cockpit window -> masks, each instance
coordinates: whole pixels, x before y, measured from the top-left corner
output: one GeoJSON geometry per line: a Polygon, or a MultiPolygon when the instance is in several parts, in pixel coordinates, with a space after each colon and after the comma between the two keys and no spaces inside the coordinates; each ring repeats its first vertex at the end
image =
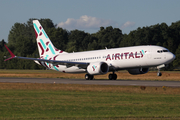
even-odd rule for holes
{"type": "Polygon", "coordinates": [[[169,52],[169,50],[159,50],[156,52],[160,53],[165,52],[169,52]]]}
{"type": "Polygon", "coordinates": [[[170,52],[167,50],[163,50],[163,52],[170,52]]]}

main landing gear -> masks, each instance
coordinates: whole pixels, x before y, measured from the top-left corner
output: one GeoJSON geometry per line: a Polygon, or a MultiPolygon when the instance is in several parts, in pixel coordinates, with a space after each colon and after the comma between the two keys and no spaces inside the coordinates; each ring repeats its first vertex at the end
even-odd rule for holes
{"type": "MultiPolygon", "coordinates": [[[[116,80],[117,78],[117,73],[116,75],[113,71],[113,74],[109,74],[109,80],[116,80]]],[[[94,78],[94,76],[92,75],[86,74],[85,77],[86,80],[93,80],[94,78]]]]}
{"type": "Polygon", "coordinates": [[[94,76],[92,75],[86,74],[85,77],[86,80],[93,80],[94,76]]]}
{"type": "Polygon", "coordinates": [[[117,73],[116,75],[113,71],[113,74],[109,74],[109,80],[116,80],[117,78],[117,73]]]}

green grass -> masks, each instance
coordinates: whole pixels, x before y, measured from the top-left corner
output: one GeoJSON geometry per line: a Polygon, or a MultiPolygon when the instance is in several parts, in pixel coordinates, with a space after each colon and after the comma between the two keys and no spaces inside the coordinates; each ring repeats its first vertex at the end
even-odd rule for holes
{"type": "Polygon", "coordinates": [[[167,118],[172,119],[176,119],[180,118],[180,113],[179,115],[180,107],[180,97],[179,88],[166,88],[166,91],[162,88],[155,88],[151,87],[141,91],[140,87],[125,87],[115,86],[112,88],[113,86],[75,85],[51,84],[8,84],[0,84],[0,119],[10,120],[13,119],[51,119],[118,119],[122,118],[127,119],[140,119],[138,118],[149,119],[158,118],[162,119],[167,118]]]}
{"type": "MultiPolygon", "coordinates": [[[[63,73],[51,70],[17,70],[13,69],[9,70],[0,69],[0,77],[4,77],[21,78],[53,78],[70,79],[84,79],[85,73],[81,74],[73,74],[63,73]]],[[[163,71],[162,74],[164,74],[160,77],[158,77],[156,71],[151,71],[146,74],[136,75],[131,75],[127,72],[129,71],[120,71],[116,72],[117,76],[118,76],[117,79],[120,80],[148,80],[165,81],[180,81],[180,71],[163,71]]],[[[103,79],[108,79],[108,74],[110,73],[108,73],[104,75],[98,75],[94,76],[94,79],[105,80],[103,79]]]]}
{"type": "Polygon", "coordinates": [[[0,69],[0,73],[2,74],[5,73],[9,73],[22,74],[29,74],[27,73],[31,74],[38,73],[43,73],[41,74],[46,73],[55,73],[58,71],[48,70],[28,70],[14,69],[0,69]]]}

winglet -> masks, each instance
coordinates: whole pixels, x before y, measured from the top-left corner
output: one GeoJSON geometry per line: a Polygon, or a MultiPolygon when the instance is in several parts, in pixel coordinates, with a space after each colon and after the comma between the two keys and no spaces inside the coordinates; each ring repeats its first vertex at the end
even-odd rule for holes
{"type": "Polygon", "coordinates": [[[6,61],[11,59],[15,57],[16,57],[9,48],[5,45],[4,45],[9,52],[11,56],[11,57],[3,61],[6,61]]]}

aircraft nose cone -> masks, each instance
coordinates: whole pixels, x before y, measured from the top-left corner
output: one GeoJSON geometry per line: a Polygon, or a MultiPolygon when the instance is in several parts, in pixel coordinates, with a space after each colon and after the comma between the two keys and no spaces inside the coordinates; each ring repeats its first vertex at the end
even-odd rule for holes
{"type": "Polygon", "coordinates": [[[176,57],[172,52],[171,55],[170,60],[173,61],[176,57]]]}
{"type": "Polygon", "coordinates": [[[167,60],[166,64],[168,64],[173,61],[176,57],[173,53],[169,53],[167,56],[167,60]]]}
{"type": "Polygon", "coordinates": [[[172,59],[173,61],[176,57],[173,53],[173,57],[172,59]]]}

